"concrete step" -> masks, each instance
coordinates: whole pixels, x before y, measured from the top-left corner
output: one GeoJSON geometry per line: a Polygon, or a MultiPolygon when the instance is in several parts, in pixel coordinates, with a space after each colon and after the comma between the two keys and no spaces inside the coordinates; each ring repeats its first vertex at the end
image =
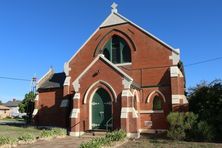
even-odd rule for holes
{"type": "Polygon", "coordinates": [[[103,130],[99,131],[88,131],[84,133],[85,134],[80,137],[87,138],[100,137],[105,136],[107,132],[108,131],[103,131],[105,130],[101,131],[103,130]]]}

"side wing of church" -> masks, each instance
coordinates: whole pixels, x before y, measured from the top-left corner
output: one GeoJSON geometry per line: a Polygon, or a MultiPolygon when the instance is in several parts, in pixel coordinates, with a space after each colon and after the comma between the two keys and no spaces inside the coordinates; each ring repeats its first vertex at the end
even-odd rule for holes
{"type": "Polygon", "coordinates": [[[34,120],[36,125],[66,127],[71,136],[79,136],[90,130],[111,130],[122,129],[126,131],[128,137],[139,137],[140,133],[152,133],[164,131],[168,128],[167,115],[173,111],[186,111],[188,103],[185,94],[185,82],[183,65],[180,59],[180,49],[175,49],[121,15],[117,11],[116,6],[113,6],[112,12],[69,61],[64,64],[64,72],[56,74],[52,68],[40,79],[37,86],[38,92],[35,101],[34,120]]]}

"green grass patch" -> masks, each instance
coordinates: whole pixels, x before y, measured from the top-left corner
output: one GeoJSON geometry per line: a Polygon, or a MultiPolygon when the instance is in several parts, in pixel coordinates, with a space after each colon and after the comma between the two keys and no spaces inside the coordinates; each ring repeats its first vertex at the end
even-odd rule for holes
{"type": "Polygon", "coordinates": [[[14,126],[0,125],[0,146],[6,144],[15,144],[21,141],[26,142],[32,141],[38,139],[39,137],[44,138],[50,137],[65,136],[66,134],[66,130],[61,128],[57,128],[45,129],[38,129],[34,127],[18,127],[14,126]]]}
{"type": "Polygon", "coordinates": [[[15,126],[1,125],[0,126],[0,136],[4,136],[13,138],[17,138],[22,135],[29,133],[30,133],[35,137],[36,137],[40,136],[41,130],[34,127],[24,127],[26,126],[22,127],[24,126],[19,127],[15,126]]]}

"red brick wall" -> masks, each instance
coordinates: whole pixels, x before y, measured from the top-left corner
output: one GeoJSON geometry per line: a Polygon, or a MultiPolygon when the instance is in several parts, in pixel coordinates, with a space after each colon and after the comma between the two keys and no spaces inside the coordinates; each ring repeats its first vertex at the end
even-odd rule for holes
{"type": "Polygon", "coordinates": [[[120,127],[120,113],[121,105],[120,107],[121,99],[120,101],[122,89],[122,76],[111,67],[105,63],[101,60],[98,60],[86,73],[80,80],[80,86],[81,84],[80,91],[79,91],[81,96],[80,101],[82,103],[80,109],[80,119],[82,124],[84,124],[85,125],[81,125],[81,130],[88,130],[89,128],[89,99],[95,89],[99,87],[103,87],[105,89],[109,92],[111,97],[113,95],[111,90],[107,86],[102,83],[98,83],[95,87],[92,88],[88,96],[87,103],[83,105],[84,99],[86,92],[91,85],[99,80],[102,80],[108,83],[113,87],[115,92],[118,97],[116,100],[118,101],[116,103],[114,97],[112,110],[114,115],[113,120],[114,120],[113,125],[115,129],[121,128],[120,127]],[[94,74],[98,72],[98,71],[100,72],[96,75],[94,74]]]}
{"type": "Polygon", "coordinates": [[[70,113],[70,107],[62,108],[60,106],[61,102],[63,99],[63,89],[61,88],[62,89],[57,89],[43,90],[39,92],[39,97],[38,104],[37,108],[39,109],[38,112],[37,116],[35,118],[35,122],[37,125],[44,126],[52,126],[65,127],[69,126],[68,123],[69,118],[68,117],[70,113]]]}
{"type": "MultiPolygon", "coordinates": [[[[68,64],[71,69],[69,76],[71,76],[71,84],[93,60],[108,40],[115,34],[124,38],[129,45],[131,49],[132,64],[127,66],[121,67],[120,68],[133,78],[134,81],[142,86],[142,90],[139,91],[139,106],[140,110],[152,110],[152,100],[147,104],[147,98],[152,91],[157,90],[161,91],[165,97],[166,101],[163,104],[164,113],[141,114],[140,118],[141,124],[141,128],[162,129],[167,128],[166,115],[172,110],[171,95],[171,91],[183,94],[184,91],[183,86],[183,78],[179,81],[175,79],[175,84],[171,86],[170,70],[169,71],[172,62],[169,58],[172,52],[169,48],[160,43],[137,28],[130,24],[124,24],[102,28],[95,33],[95,34],[77,54],[73,60],[68,64]],[[153,121],[152,127],[148,127],[144,126],[144,122],[149,120],[153,121]]],[[[83,99],[87,90],[92,84],[98,80],[103,80],[109,83],[114,89],[118,97],[117,99],[117,103],[113,103],[113,110],[115,122],[114,125],[115,128],[120,128],[121,100],[121,93],[123,89],[122,82],[123,77],[111,67],[101,61],[97,61],[90,69],[80,80],[80,91],[81,96],[80,101],[80,114],[81,130],[87,130],[89,123],[88,119],[89,115],[89,103],[83,104],[83,99]],[[94,74],[99,71],[99,73],[95,76],[94,74]]],[[[40,92],[40,100],[39,105],[46,109],[39,112],[40,124],[54,124],[63,126],[67,124],[65,119],[68,118],[66,111],[62,110],[59,106],[62,96],[62,95],[66,96],[68,91],[71,96],[75,93],[72,85],[64,88],[65,93],[63,94],[62,90],[55,90],[48,92],[40,92]],[[55,98],[55,93],[57,94],[55,98]]],[[[74,120],[70,123],[73,124],[74,120]]]]}
{"type": "MultiPolygon", "coordinates": [[[[169,69],[172,64],[172,60],[169,60],[169,56],[171,56],[172,51],[168,48],[151,37],[148,36],[137,28],[129,24],[116,25],[118,26],[102,28],[94,35],[78,53],[74,59],[70,62],[71,72],[70,70],[71,82],[72,82],[76,79],[79,74],[90,64],[95,57],[99,49],[102,49],[103,46],[115,33],[125,39],[131,48],[132,65],[121,68],[132,77],[136,83],[149,88],[143,88],[141,92],[140,103],[140,110],[152,110],[152,102],[146,103],[147,98],[150,93],[154,90],[159,90],[165,95],[166,101],[163,105],[164,113],[156,114],[142,114],[140,119],[142,128],[147,128],[143,126],[144,121],[151,120],[153,121],[153,126],[149,128],[158,129],[156,128],[162,129],[167,128],[166,116],[170,112],[172,108],[171,99],[171,84],[170,71],[169,69]],[[120,33],[124,31],[124,34],[120,33]]],[[[118,95],[121,95],[122,85],[121,86],[122,81],[111,75],[116,75],[108,69],[103,70],[101,63],[99,65],[95,64],[94,68],[92,68],[85,77],[80,80],[81,88],[81,94],[84,94],[87,88],[94,82],[99,79],[106,80],[112,85],[115,90],[118,90],[118,95]],[[91,76],[99,69],[101,71],[99,76],[95,77],[95,78],[91,76]]],[[[87,111],[81,114],[81,118],[87,122],[88,112],[88,106],[86,105],[82,105],[80,110],[87,110],[87,111]]],[[[120,108],[117,113],[119,118],[120,112],[120,108]]],[[[74,90],[72,86],[70,86],[70,90],[74,90]]],[[[178,84],[177,88],[182,86],[178,84]]]]}
{"type": "MultiPolygon", "coordinates": [[[[131,48],[132,65],[127,67],[127,69],[135,69],[133,70],[124,70],[138,83],[140,83],[141,75],[140,68],[144,68],[148,67],[152,69],[148,70],[148,69],[142,71],[143,77],[143,83],[147,85],[153,85],[158,84],[161,80],[169,82],[170,78],[166,79],[167,75],[169,75],[169,71],[168,68],[158,68],[156,67],[170,66],[172,63],[172,61],[168,59],[171,54],[171,50],[166,47],[144,33],[140,31],[140,30],[129,24],[121,25],[110,27],[100,29],[86,44],[78,53],[75,57],[70,63],[71,70],[70,73],[71,78],[71,82],[75,80],[78,75],[91,63],[94,58],[94,54],[96,50],[99,43],[108,41],[113,34],[116,33],[115,30],[119,30],[125,33],[122,37],[131,45],[126,37],[130,37],[132,41],[136,48],[135,50],[131,48]],[[104,38],[105,35],[110,32],[112,33],[104,38]]],[[[73,86],[70,86],[70,89],[73,90],[73,86]]]]}

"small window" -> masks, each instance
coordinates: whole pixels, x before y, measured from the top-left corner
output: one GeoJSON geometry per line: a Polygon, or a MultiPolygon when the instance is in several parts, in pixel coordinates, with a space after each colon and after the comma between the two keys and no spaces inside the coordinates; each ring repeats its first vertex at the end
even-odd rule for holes
{"type": "Polygon", "coordinates": [[[160,97],[159,96],[155,96],[153,102],[153,110],[162,110],[162,101],[160,97]]]}
{"type": "Polygon", "coordinates": [[[131,51],[128,45],[125,40],[118,36],[114,35],[106,44],[103,50],[103,53],[106,58],[115,64],[126,63],[132,62],[131,61],[131,51]]]}
{"type": "Polygon", "coordinates": [[[67,99],[64,100],[63,99],[60,105],[60,107],[68,107],[69,100],[67,99]]]}

